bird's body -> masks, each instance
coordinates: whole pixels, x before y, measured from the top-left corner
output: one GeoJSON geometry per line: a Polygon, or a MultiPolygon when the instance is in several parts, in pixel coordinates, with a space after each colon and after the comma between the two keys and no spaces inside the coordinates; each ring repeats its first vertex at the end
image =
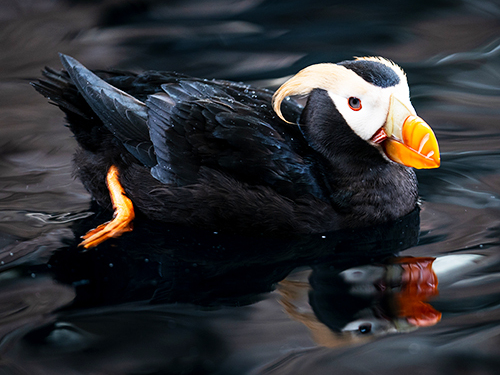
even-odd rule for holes
{"type": "MultiPolygon", "coordinates": [[[[55,103],[66,113],[69,125],[80,147],[75,156],[76,173],[96,201],[105,208],[117,203],[110,198],[110,167],[115,168],[117,176],[114,180],[120,185],[138,213],[154,220],[193,226],[219,231],[278,234],[295,233],[317,233],[384,222],[406,214],[415,208],[418,196],[416,179],[413,169],[386,158],[374,138],[365,139],[345,119],[328,89],[312,86],[304,109],[294,100],[280,99],[277,112],[272,92],[233,82],[197,79],[174,73],[148,72],[137,74],[126,72],[98,72],[93,74],[72,58],[63,55],[63,64],[68,72],[44,71],[44,79],[34,84],[36,89],[55,103]],[[300,125],[290,124],[285,120],[292,120],[300,125]]],[[[361,79],[369,85],[385,89],[386,81],[375,85],[374,80],[392,74],[383,72],[374,78],[375,73],[361,79]]],[[[375,69],[389,66],[375,61],[367,67],[375,69]]],[[[354,63],[354,68],[341,68],[355,73],[360,67],[354,63]]]]}

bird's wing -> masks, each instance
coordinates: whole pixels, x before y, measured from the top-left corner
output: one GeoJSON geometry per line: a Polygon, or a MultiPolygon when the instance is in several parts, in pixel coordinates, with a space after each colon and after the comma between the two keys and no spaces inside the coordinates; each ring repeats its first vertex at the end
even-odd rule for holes
{"type": "MultiPolygon", "coordinates": [[[[122,142],[129,152],[145,165],[151,167],[151,174],[163,183],[181,186],[198,182],[200,168],[207,167],[222,171],[245,183],[270,186],[282,194],[290,197],[318,190],[310,162],[306,159],[308,147],[299,129],[280,120],[272,110],[272,93],[241,84],[222,81],[213,81],[191,78],[181,75],[160,73],[135,76],[132,84],[122,77],[103,79],[69,56],[60,55],[65,68],[78,90],[109,131],[122,142]],[[148,88],[148,93],[131,93],[134,89],[142,92],[144,87],[148,88]],[[167,83],[159,84],[161,78],[167,83]]],[[[285,116],[291,119],[300,117],[301,107],[293,101],[282,104],[285,116]]]]}
{"type": "MultiPolygon", "coordinates": [[[[298,128],[283,122],[273,113],[271,106],[271,93],[266,90],[252,90],[247,86],[220,81],[184,80],[176,83],[162,85],[163,93],[151,95],[146,102],[148,109],[148,124],[159,164],[152,171],[153,176],[165,183],[180,185],[196,183],[200,167],[213,168],[227,173],[241,181],[252,184],[264,184],[272,187],[284,195],[291,196],[311,190],[315,182],[309,164],[300,152],[300,147],[307,147],[298,128]]],[[[294,116],[299,116],[300,106],[290,104],[287,110],[294,116]]]]}
{"type": "Polygon", "coordinates": [[[150,140],[149,131],[147,124],[147,108],[145,104],[131,95],[115,87],[99,77],[73,58],[65,55],[61,55],[61,60],[65,68],[78,90],[92,109],[99,117],[112,134],[123,143],[127,150],[143,163],[148,166],[154,166],[156,163],[153,146],[150,140]]]}

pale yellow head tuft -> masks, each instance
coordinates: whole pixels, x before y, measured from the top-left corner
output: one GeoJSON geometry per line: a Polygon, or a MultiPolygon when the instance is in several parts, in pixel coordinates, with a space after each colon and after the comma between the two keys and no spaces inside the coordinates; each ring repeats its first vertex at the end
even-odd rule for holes
{"type": "Polygon", "coordinates": [[[347,69],[339,65],[328,63],[322,63],[309,66],[303,69],[287,81],[277,90],[273,96],[273,107],[277,115],[284,121],[288,123],[292,123],[285,119],[281,111],[281,104],[286,97],[296,95],[307,95],[313,90],[317,88],[329,89],[337,85],[339,80],[338,77],[347,70],[347,69]]]}
{"type": "MultiPolygon", "coordinates": [[[[322,63],[309,66],[303,69],[287,81],[277,90],[273,96],[273,109],[280,118],[287,123],[292,123],[284,118],[281,109],[281,104],[286,97],[297,95],[306,95],[316,88],[338,92],[344,92],[347,88],[352,89],[357,88],[358,92],[365,90],[369,84],[351,70],[341,65],[330,63],[322,63]]],[[[380,57],[357,57],[356,60],[364,60],[377,62],[385,65],[393,69],[403,82],[407,82],[405,72],[395,63],[387,59],[380,57]]]]}

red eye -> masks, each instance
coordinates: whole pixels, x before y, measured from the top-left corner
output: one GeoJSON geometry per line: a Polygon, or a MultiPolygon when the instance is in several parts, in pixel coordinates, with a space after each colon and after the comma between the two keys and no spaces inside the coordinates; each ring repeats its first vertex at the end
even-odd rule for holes
{"type": "Polygon", "coordinates": [[[362,108],[361,101],[359,98],[354,97],[350,97],[348,100],[348,104],[351,109],[355,111],[359,111],[362,108]]]}

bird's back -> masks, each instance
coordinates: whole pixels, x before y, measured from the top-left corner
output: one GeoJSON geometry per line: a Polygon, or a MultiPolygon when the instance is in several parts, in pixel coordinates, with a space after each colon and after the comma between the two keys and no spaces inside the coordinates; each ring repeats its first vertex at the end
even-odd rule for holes
{"type": "MultiPolygon", "coordinates": [[[[64,71],[58,72],[48,68],[43,71],[44,79],[34,84],[35,88],[57,105],[66,113],[70,127],[81,147],[95,153],[110,154],[113,149],[132,154],[138,163],[151,169],[151,174],[162,183],[175,186],[187,186],[198,182],[200,168],[210,168],[250,185],[270,187],[280,194],[293,199],[309,193],[321,199],[327,195],[317,178],[327,167],[325,160],[308,145],[298,127],[281,120],[272,109],[272,92],[236,82],[200,79],[173,72],[146,71],[140,74],[123,71],[94,71],[96,75],[111,86],[128,94],[144,104],[145,120],[133,118],[134,109],[119,105],[102,90],[96,89],[95,85],[86,85],[87,94],[82,94],[73,77],[64,71]],[[118,117],[111,119],[113,125],[107,126],[102,114],[118,117]]],[[[299,120],[302,109],[295,101],[291,100],[283,104],[283,112],[287,118],[299,120]]]]}

